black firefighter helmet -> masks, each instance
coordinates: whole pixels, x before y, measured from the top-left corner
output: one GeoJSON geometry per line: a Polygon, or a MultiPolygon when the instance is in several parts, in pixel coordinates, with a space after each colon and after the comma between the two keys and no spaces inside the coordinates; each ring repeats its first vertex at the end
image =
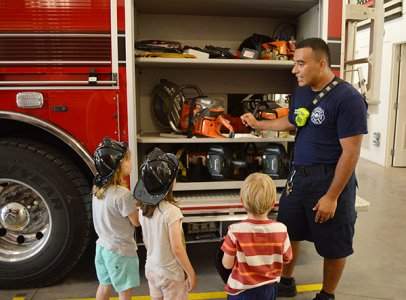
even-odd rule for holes
{"type": "Polygon", "coordinates": [[[119,165],[121,160],[124,158],[128,150],[128,144],[124,142],[119,142],[112,139],[107,136],[97,147],[94,153],[94,161],[97,172],[94,183],[95,185],[100,187],[108,183],[113,176],[119,165]]]}
{"type": "Polygon", "coordinates": [[[179,163],[175,155],[171,153],[164,153],[160,148],[155,147],[147,156],[140,168],[140,176],[133,191],[134,198],[148,205],[157,205],[160,201],[164,199],[170,190],[173,183],[177,175],[179,167],[179,163]]]}

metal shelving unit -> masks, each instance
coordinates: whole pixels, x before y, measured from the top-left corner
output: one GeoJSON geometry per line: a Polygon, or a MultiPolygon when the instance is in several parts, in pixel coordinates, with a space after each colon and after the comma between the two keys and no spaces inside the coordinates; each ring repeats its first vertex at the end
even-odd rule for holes
{"type": "MultiPolygon", "coordinates": [[[[208,190],[225,190],[240,189],[243,181],[216,181],[194,182],[181,182],[177,181],[174,187],[174,191],[185,191],[208,190]]],[[[277,187],[284,187],[287,179],[273,179],[277,187]]]]}
{"type": "Polygon", "coordinates": [[[248,69],[258,70],[262,69],[283,70],[290,70],[293,65],[293,61],[287,60],[255,60],[233,59],[210,59],[188,58],[180,58],[138,57],[135,60],[135,65],[141,67],[178,68],[204,68],[208,69],[212,68],[214,69],[218,68],[229,69],[248,69]]]}
{"type": "MultiPolygon", "coordinates": [[[[227,99],[227,94],[290,94],[295,83],[291,72],[294,62],[289,60],[218,59],[143,57],[136,57],[134,52],[133,58],[136,92],[135,97],[137,121],[135,126],[137,149],[136,160],[137,164],[145,152],[156,145],[171,151],[183,147],[199,150],[207,148],[211,144],[221,144],[226,148],[237,148],[245,143],[257,143],[260,148],[267,143],[281,143],[288,149],[288,144],[294,142],[295,137],[285,133],[267,132],[262,138],[249,134],[236,134],[235,138],[216,138],[198,137],[188,138],[179,134],[161,133],[151,113],[151,92],[160,79],[166,79],[179,85],[196,84],[210,97],[217,99],[227,99]]],[[[290,15],[295,19],[317,5],[318,0],[302,0],[296,5],[287,5],[285,0],[273,0],[258,6],[246,1],[221,0],[214,3],[187,2],[183,0],[172,2],[153,0],[141,0],[136,2],[136,40],[160,39],[165,40],[176,40],[185,45],[200,47],[211,44],[236,50],[243,40],[254,32],[270,34],[278,27],[280,15],[290,15]],[[178,23],[186,25],[179,28],[178,23]],[[231,22],[236,25],[231,28],[231,22]]],[[[176,182],[174,189],[174,196],[190,222],[238,220],[246,217],[240,200],[239,191],[243,182],[242,180],[176,182]]],[[[275,179],[276,186],[281,189],[286,183],[286,179],[275,179]]],[[[306,35],[307,30],[305,27],[302,34],[306,35]]]]}
{"type": "Polygon", "coordinates": [[[151,144],[160,143],[177,144],[179,143],[184,144],[207,143],[252,143],[250,142],[258,143],[262,143],[279,142],[277,143],[286,142],[294,142],[294,136],[290,135],[287,137],[269,137],[265,138],[261,137],[256,137],[252,135],[245,135],[245,137],[227,138],[222,139],[218,138],[214,138],[196,137],[188,138],[181,135],[172,134],[168,134],[163,136],[158,133],[154,134],[145,134],[137,136],[137,142],[144,144],[151,144]]]}

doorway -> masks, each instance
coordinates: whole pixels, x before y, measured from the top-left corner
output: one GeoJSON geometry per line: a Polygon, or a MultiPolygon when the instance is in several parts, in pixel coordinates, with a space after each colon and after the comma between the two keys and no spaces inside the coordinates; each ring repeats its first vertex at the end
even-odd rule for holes
{"type": "Polygon", "coordinates": [[[393,101],[394,101],[393,109],[393,142],[391,145],[393,150],[391,152],[392,160],[391,165],[394,167],[406,167],[406,43],[401,45],[397,45],[395,49],[394,71],[393,75],[398,75],[392,77],[397,84],[395,86],[393,101]]]}

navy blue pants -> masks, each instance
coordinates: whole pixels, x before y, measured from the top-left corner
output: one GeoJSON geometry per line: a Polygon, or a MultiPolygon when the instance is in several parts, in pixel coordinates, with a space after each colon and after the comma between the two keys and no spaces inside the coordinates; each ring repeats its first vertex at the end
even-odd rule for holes
{"type": "Polygon", "coordinates": [[[237,295],[228,295],[228,300],[276,300],[277,290],[277,284],[273,283],[274,284],[269,284],[265,285],[255,288],[246,290],[243,292],[237,295]]]}
{"type": "Polygon", "coordinates": [[[287,227],[289,236],[292,241],[299,241],[306,240],[314,242],[315,247],[320,256],[327,258],[334,259],[347,257],[353,253],[353,249],[352,245],[356,215],[355,207],[356,187],[357,183],[354,173],[351,177],[339,197],[334,218],[322,223],[316,223],[314,220],[316,212],[312,210],[321,197],[326,193],[333,179],[335,170],[335,165],[315,165],[313,166],[300,167],[296,166],[296,172],[293,178],[293,187],[290,193],[283,192],[279,204],[278,221],[284,223],[287,227]]]}

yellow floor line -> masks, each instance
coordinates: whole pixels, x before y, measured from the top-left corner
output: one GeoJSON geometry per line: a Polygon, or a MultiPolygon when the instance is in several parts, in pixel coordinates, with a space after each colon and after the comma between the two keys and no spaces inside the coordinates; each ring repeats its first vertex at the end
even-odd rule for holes
{"type": "Polygon", "coordinates": [[[320,283],[318,284],[311,284],[297,285],[297,291],[298,293],[313,292],[320,291],[322,288],[322,284],[320,283]]]}
{"type": "MultiPolygon", "coordinates": [[[[189,300],[198,300],[221,299],[226,299],[227,297],[226,293],[221,291],[216,291],[218,292],[210,292],[194,293],[190,293],[189,296],[189,300]]],[[[313,292],[320,291],[322,287],[322,286],[321,282],[320,284],[311,284],[297,285],[297,289],[298,293],[313,292]]],[[[134,296],[133,295],[132,300],[149,300],[152,299],[148,296],[134,296]]],[[[95,300],[95,298],[70,298],[68,299],[63,299],[66,300],[95,300]]],[[[110,300],[118,300],[118,297],[111,297],[110,300]]],[[[24,298],[15,298],[11,300],[24,300],[24,298]]]]}
{"type": "Polygon", "coordinates": [[[13,297],[12,300],[25,300],[25,297],[15,296],[17,297],[13,297]]]}

